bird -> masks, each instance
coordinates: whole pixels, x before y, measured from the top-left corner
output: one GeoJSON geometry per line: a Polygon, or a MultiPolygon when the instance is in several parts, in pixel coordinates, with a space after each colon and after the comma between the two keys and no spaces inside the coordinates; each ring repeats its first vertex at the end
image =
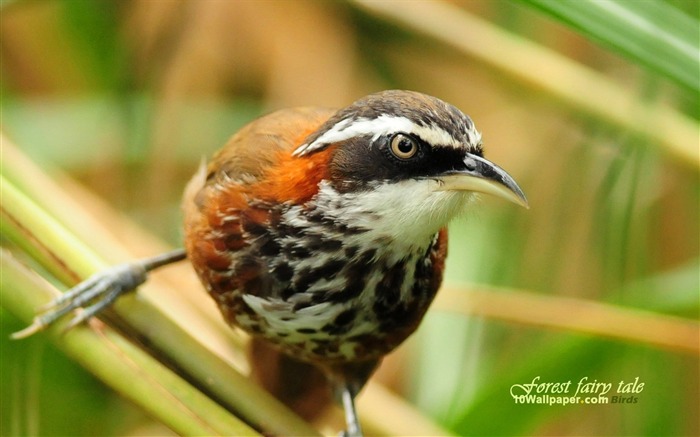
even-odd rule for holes
{"type": "Polygon", "coordinates": [[[51,303],[19,337],[32,334],[78,307],[89,305],[72,319],[71,326],[90,318],[145,281],[153,269],[187,258],[209,295],[214,299],[226,323],[241,329],[288,356],[322,370],[345,413],[346,427],[342,436],[362,436],[362,431],[355,407],[355,398],[382,360],[417,329],[441,285],[447,253],[447,223],[472,208],[480,193],[496,196],[527,208],[529,203],[520,187],[506,171],[484,157],[482,137],[471,118],[454,106],[432,96],[414,91],[386,90],[366,96],[341,109],[306,107],[279,110],[254,120],[236,132],[208,164],[202,165],[183,191],[184,247],[158,256],[116,266],[86,280],[51,303]]]}

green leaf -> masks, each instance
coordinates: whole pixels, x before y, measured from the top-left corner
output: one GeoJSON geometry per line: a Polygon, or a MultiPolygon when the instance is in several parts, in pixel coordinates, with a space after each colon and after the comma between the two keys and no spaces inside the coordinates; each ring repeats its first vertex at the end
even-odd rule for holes
{"type": "Polygon", "coordinates": [[[697,20],[685,14],[667,2],[652,0],[606,0],[602,1],[586,0],[520,0],[546,13],[553,16],[591,39],[612,50],[635,61],[691,90],[696,93],[700,92],[700,81],[698,76],[700,72],[700,28],[697,20]]]}

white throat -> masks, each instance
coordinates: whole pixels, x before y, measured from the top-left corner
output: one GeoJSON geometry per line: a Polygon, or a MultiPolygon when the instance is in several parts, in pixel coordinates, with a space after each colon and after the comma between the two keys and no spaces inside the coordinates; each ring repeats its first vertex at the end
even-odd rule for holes
{"type": "Polygon", "coordinates": [[[324,215],[349,226],[366,228],[367,232],[360,234],[358,238],[377,240],[390,239],[391,243],[414,249],[427,247],[436,233],[454,217],[464,210],[465,205],[474,197],[473,193],[436,190],[438,183],[433,180],[414,180],[410,179],[393,183],[380,183],[366,191],[347,193],[339,193],[327,182],[322,182],[314,202],[324,215]]]}

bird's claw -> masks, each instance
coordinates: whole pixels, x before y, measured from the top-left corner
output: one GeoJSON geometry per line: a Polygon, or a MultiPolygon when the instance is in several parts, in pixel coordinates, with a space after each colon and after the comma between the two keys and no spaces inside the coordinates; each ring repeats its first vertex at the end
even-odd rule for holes
{"type": "Polygon", "coordinates": [[[40,314],[35,317],[32,324],[26,328],[11,335],[12,339],[22,339],[37,333],[68,313],[79,308],[84,309],[74,316],[65,329],[69,329],[87,320],[112,304],[118,297],[144,283],[147,277],[147,270],[142,263],[125,263],[110,268],[95,274],[45,305],[39,309],[40,314]],[[83,306],[90,303],[88,307],[83,306]]]}

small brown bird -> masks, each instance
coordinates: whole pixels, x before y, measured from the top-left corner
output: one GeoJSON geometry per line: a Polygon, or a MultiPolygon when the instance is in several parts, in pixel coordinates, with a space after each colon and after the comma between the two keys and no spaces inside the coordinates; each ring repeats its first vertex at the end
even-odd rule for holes
{"type": "Polygon", "coordinates": [[[327,376],[346,413],[347,435],[362,435],[353,400],[382,359],[415,331],[439,288],[442,279],[447,246],[446,224],[471,204],[476,192],[489,193],[527,207],[524,193],[506,172],[483,157],[481,137],[470,118],[453,106],[431,96],[409,91],[386,91],[367,96],[338,111],[314,108],[284,109],[261,118],[242,128],[189,183],[184,196],[185,249],[136,263],[122,265],[92,277],[54,302],[54,310],[38,318],[28,332],[33,332],[88,301],[98,301],[72,321],[77,324],[100,311],[120,295],[144,282],[149,270],[188,257],[205,288],[215,300],[226,322],[274,345],[285,354],[320,368],[327,376]]]}

